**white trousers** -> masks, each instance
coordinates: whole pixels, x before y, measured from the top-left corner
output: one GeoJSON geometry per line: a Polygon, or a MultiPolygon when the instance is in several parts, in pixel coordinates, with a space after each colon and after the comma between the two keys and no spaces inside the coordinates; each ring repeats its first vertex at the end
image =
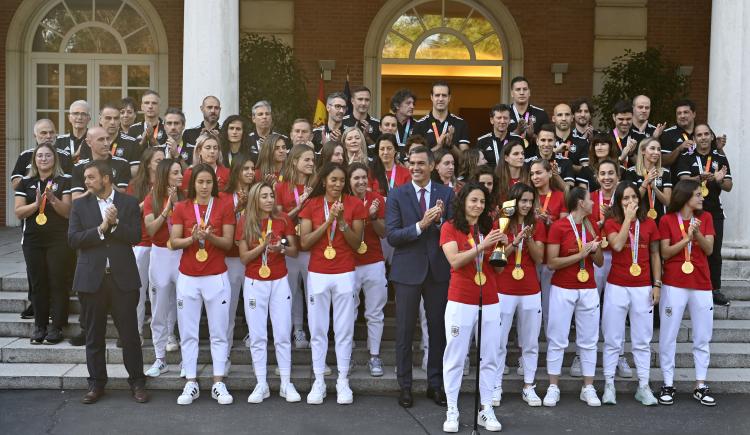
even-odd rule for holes
{"type": "Polygon", "coordinates": [[[706,380],[710,357],[710,344],[713,328],[713,303],[712,292],[691,289],[687,289],[664,285],[662,289],[659,306],[660,316],[659,355],[665,385],[672,386],[674,375],[676,341],[685,308],[689,310],[692,329],[692,348],[694,360],[696,380],[706,380]]]}
{"type": "Polygon", "coordinates": [[[609,273],[611,269],[612,257],[611,251],[604,250],[603,253],[603,264],[601,267],[594,265],[594,276],[598,291],[601,299],[602,292],[605,288],[607,284],[607,280],[609,273]]]}
{"type": "Polygon", "coordinates": [[[315,375],[322,376],[325,370],[325,362],[328,349],[328,336],[331,305],[333,305],[333,326],[335,343],[337,366],[340,378],[347,378],[351,357],[354,329],[355,316],[354,293],[355,271],[338,274],[324,274],[312,272],[308,272],[307,287],[308,295],[307,299],[308,319],[311,341],[313,371],[315,375]]]}
{"type": "Polygon", "coordinates": [[[547,362],[547,370],[549,375],[560,375],[565,350],[568,346],[572,318],[575,313],[576,337],[576,345],[580,352],[581,363],[583,376],[594,376],[597,357],[597,344],[599,336],[600,302],[598,291],[594,289],[566,289],[552,285],[550,289],[549,306],[549,316],[546,332],[548,341],[547,362]]]}
{"type": "Polygon", "coordinates": [[[213,376],[224,376],[228,350],[227,329],[231,292],[226,271],[221,274],[197,277],[189,276],[179,273],[177,284],[177,316],[180,333],[182,360],[187,379],[195,379],[199,344],[199,334],[202,306],[205,305],[208,322],[213,370],[213,376]]]}
{"type": "Polygon", "coordinates": [[[545,332],[549,319],[550,294],[551,281],[554,271],[545,264],[537,264],[537,274],[540,282],[542,306],[542,314],[545,327],[545,332]]]}
{"type": "Polygon", "coordinates": [[[604,338],[603,361],[603,370],[605,378],[614,377],[619,356],[623,351],[623,343],[625,339],[626,317],[630,316],[630,331],[633,356],[641,386],[648,384],[650,368],[650,344],[653,332],[653,314],[654,308],[651,302],[651,286],[631,287],[624,287],[613,284],[607,283],[604,297],[602,319],[602,331],[604,338]]]}
{"type": "Polygon", "coordinates": [[[156,359],[164,359],[166,355],[167,338],[173,331],[176,320],[176,288],[179,273],[177,267],[183,250],[171,250],[165,247],[151,246],[149,276],[151,287],[151,305],[152,317],[151,324],[152,338],[156,359]]]}
{"type": "MultiPolygon", "coordinates": [[[[463,374],[464,361],[478,324],[478,305],[464,304],[448,300],[446,306],[445,319],[446,346],[443,358],[443,372],[444,386],[448,406],[456,407],[463,374]]],[[[498,303],[488,305],[484,305],[482,309],[482,331],[480,361],[478,373],[479,379],[480,401],[482,405],[491,405],[494,382],[498,368],[497,351],[497,343],[499,339],[500,307],[498,303]]]]}
{"type": "Polygon", "coordinates": [[[295,329],[302,329],[304,324],[304,306],[306,298],[303,288],[303,284],[306,286],[310,253],[306,251],[299,251],[297,258],[289,257],[285,257],[286,264],[288,273],[287,277],[291,293],[291,309],[292,321],[295,329]]]}
{"type": "Polygon", "coordinates": [[[268,319],[270,314],[273,331],[274,345],[277,363],[281,375],[290,375],[291,369],[291,294],[286,277],[271,281],[256,280],[246,277],[244,281],[243,294],[245,315],[249,331],[250,347],[254,370],[256,377],[265,377],[267,373],[267,367],[268,319]]]}
{"type": "Polygon", "coordinates": [[[137,308],[137,323],[139,335],[143,336],[143,327],[145,320],[145,304],[146,300],[149,296],[148,292],[149,286],[149,272],[150,254],[151,246],[133,246],[133,250],[135,257],[141,284],[139,291],[139,298],[137,308]]]}
{"type": "Polygon", "coordinates": [[[229,359],[229,354],[233,345],[235,324],[237,308],[243,283],[245,279],[245,265],[242,264],[239,257],[225,257],[225,263],[228,269],[227,271],[229,283],[231,290],[231,297],[229,309],[229,319],[227,333],[227,340],[229,345],[229,349],[227,355],[227,359],[229,359]]]}
{"type": "Polygon", "coordinates": [[[500,329],[497,344],[498,353],[495,386],[502,387],[503,372],[506,362],[508,338],[511,327],[516,314],[517,334],[523,362],[524,376],[524,383],[533,384],[538,364],[539,340],[542,319],[541,302],[541,293],[530,295],[520,296],[500,294],[500,329]]]}
{"type": "Polygon", "coordinates": [[[385,262],[381,261],[379,262],[355,267],[355,305],[354,314],[355,320],[358,312],[360,290],[364,292],[365,300],[365,318],[367,323],[368,335],[368,348],[371,355],[379,355],[384,323],[384,308],[387,302],[388,284],[386,279],[385,262]]]}

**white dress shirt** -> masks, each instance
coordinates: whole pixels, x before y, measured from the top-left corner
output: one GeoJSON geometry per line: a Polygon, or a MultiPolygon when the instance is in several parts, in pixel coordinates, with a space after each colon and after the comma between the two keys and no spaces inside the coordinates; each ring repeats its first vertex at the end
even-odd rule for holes
{"type": "MultiPolygon", "coordinates": [[[[428,210],[430,207],[431,181],[429,181],[427,185],[424,187],[425,191],[424,195],[425,199],[426,210],[428,210]]],[[[419,205],[421,195],[419,190],[424,189],[418,185],[412,180],[412,185],[415,190],[417,202],[419,205]]],[[[422,231],[417,221],[416,226],[417,235],[420,235],[422,231]]],[[[425,216],[420,216],[420,220],[425,216]]]]}

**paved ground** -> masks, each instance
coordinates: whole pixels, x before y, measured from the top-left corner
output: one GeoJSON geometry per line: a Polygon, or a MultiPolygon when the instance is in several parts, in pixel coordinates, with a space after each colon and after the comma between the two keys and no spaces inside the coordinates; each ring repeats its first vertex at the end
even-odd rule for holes
{"type": "MultiPolygon", "coordinates": [[[[248,391],[234,391],[235,405],[219,406],[211,398],[207,390],[193,406],[182,407],[175,404],[176,392],[152,391],[152,402],[144,405],[133,403],[125,391],[111,391],[96,405],[83,405],[78,403],[83,391],[39,391],[0,391],[0,426],[3,434],[121,434],[125,433],[194,434],[274,433],[293,434],[442,434],[443,410],[425,399],[419,397],[414,408],[407,411],[397,406],[395,396],[357,396],[353,405],[344,407],[336,405],[334,396],[329,396],[324,405],[288,404],[274,395],[261,405],[250,405],[245,402],[248,391]]],[[[686,395],[680,395],[675,406],[643,408],[628,395],[622,394],[618,405],[589,409],[574,396],[565,394],[558,408],[529,408],[518,397],[507,397],[497,413],[504,426],[503,433],[514,434],[675,434],[750,434],[750,395],[723,395],[718,397],[719,405],[714,408],[703,407],[686,395]]],[[[471,434],[473,401],[470,395],[461,395],[461,433],[471,434]]]]}

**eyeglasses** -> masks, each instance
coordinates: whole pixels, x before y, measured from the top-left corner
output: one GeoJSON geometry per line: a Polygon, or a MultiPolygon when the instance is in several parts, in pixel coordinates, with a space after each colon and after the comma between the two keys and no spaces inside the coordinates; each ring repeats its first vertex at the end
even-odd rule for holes
{"type": "Polygon", "coordinates": [[[330,106],[332,107],[336,110],[344,110],[348,107],[345,105],[334,105],[330,106]]]}
{"type": "Polygon", "coordinates": [[[82,118],[89,117],[89,114],[85,112],[70,112],[70,115],[73,117],[78,118],[82,118]]]}

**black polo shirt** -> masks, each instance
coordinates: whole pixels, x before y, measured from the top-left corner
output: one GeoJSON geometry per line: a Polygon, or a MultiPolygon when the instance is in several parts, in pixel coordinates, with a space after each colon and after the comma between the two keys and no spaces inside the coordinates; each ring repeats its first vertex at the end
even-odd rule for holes
{"type": "MultiPolygon", "coordinates": [[[[255,131],[248,134],[248,142],[249,154],[257,158],[262,147],[263,143],[267,136],[266,137],[262,137],[255,131]]],[[[286,144],[287,150],[291,149],[291,140],[285,135],[272,130],[269,134],[279,134],[284,140],[286,144]]]]}
{"type": "Polygon", "coordinates": [[[534,122],[534,133],[538,134],[541,128],[545,124],[550,123],[550,120],[546,112],[540,107],[529,104],[525,113],[519,113],[515,105],[511,105],[510,120],[508,127],[508,130],[512,132],[516,130],[519,118],[525,118],[527,113],[529,114],[529,122],[534,122]]]}
{"type": "MultiPolygon", "coordinates": [[[[22,246],[48,246],[52,244],[67,243],[68,219],[58,214],[48,202],[44,211],[47,221],[45,225],[38,225],[36,221],[39,211],[22,220],[22,246]]],[[[58,199],[62,199],[63,195],[70,194],[70,178],[66,176],[56,176],[41,180],[37,177],[23,177],[15,192],[15,197],[25,198],[27,205],[36,201],[37,190],[43,192],[50,182],[50,188],[58,199]]]]}
{"type": "MultiPolygon", "coordinates": [[[[31,168],[31,162],[35,148],[24,150],[17,158],[11,177],[11,181],[17,178],[22,178],[28,175],[31,168]]],[[[67,151],[57,148],[56,150],[61,169],[66,175],[71,175],[73,166],[71,158],[67,151]]]]}
{"type": "MultiPolygon", "coordinates": [[[[132,125],[129,129],[127,134],[135,139],[139,144],[143,138],[144,130],[144,122],[139,122],[132,125]]],[[[167,136],[163,120],[160,117],[157,129],[155,131],[157,143],[163,145],[166,141],[168,136],[167,136]]]]}
{"type": "Polygon", "coordinates": [[[640,136],[644,138],[649,137],[651,137],[654,133],[657,127],[652,124],[647,122],[646,127],[642,130],[638,129],[634,123],[631,127],[631,131],[640,136]]]}
{"type": "MultiPolygon", "coordinates": [[[[669,169],[662,167],[662,172],[661,176],[655,179],[655,184],[658,189],[673,188],[672,172],[669,169]]],[[[635,187],[640,189],[644,180],[644,174],[640,174],[636,172],[636,166],[631,167],[624,173],[623,180],[631,182],[635,187]]],[[[657,222],[666,212],[667,204],[661,203],[652,190],[654,202],[654,207],[657,212],[657,222]]],[[[648,203],[648,198],[646,198],[646,203],[648,203]]]]}
{"type": "MultiPolygon", "coordinates": [[[[189,144],[195,144],[198,138],[205,128],[203,120],[200,124],[194,127],[186,129],[182,132],[182,137],[185,142],[189,144]]],[[[221,123],[217,123],[217,124],[214,130],[219,131],[221,127],[221,123]]]]}
{"type": "Polygon", "coordinates": [[[453,141],[450,146],[459,146],[459,144],[469,145],[470,141],[468,135],[468,128],[466,122],[461,118],[449,112],[445,120],[441,122],[434,118],[432,110],[426,115],[417,121],[415,127],[414,133],[422,135],[425,139],[429,147],[434,147],[437,142],[437,137],[447,133],[448,127],[453,126],[454,130],[453,141]],[[433,129],[433,125],[437,128],[437,133],[433,129]]]}
{"type": "MultiPolygon", "coordinates": [[[[313,134],[312,141],[314,145],[314,150],[315,154],[320,154],[323,144],[330,140],[330,136],[332,131],[327,124],[323,125],[313,129],[313,134]]],[[[338,129],[342,134],[344,129],[342,122],[342,126],[338,129]]]]}
{"type": "MultiPolygon", "coordinates": [[[[113,170],[114,181],[113,185],[122,189],[127,189],[131,176],[130,166],[128,161],[122,158],[109,156],[107,162],[113,170]]],[[[71,193],[76,192],[84,192],[86,189],[84,182],[84,172],[86,164],[92,160],[86,159],[81,159],[73,168],[71,187],[71,193]]]]}
{"type": "MultiPolygon", "coordinates": [[[[120,131],[118,131],[116,138],[110,145],[110,150],[112,155],[127,160],[131,166],[137,167],[140,163],[140,159],[142,154],[142,147],[136,139],[120,131]]],[[[91,154],[90,150],[87,146],[88,155],[84,156],[82,151],[81,158],[91,159],[91,154]]]]}
{"type": "MultiPolygon", "coordinates": [[[[557,164],[561,178],[566,182],[575,183],[575,179],[571,163],[569,159],[565,157],[558,154],[554,154],[554,160],[557,164]]],[[[526,164],[530,167],[533,162],[542,159],[538,154],[526,160],[526,164]]]]}
{"type": "Polygon", "coordinates": [[[55,147],[61,150],[65,150],[71,158],[71,159],[76,160],[76,152],[78,152],[78,159],[85,158],[90,158],[90,147],[85,143],[86,131],[81,137],[76,137],[70,133],[58,136],[55,142],[55,147]]]}
{"type": "MultiPolygon", "coordinates": [[[[638,144],[639,142],[646,137],[636,132],[631,128],[625,138],[619,138],[619,131],[617,134],[614,128],[610,133],[610,135],[613,139],[617,150],[618,160],[623,148],[627,146],[628,139],[631,138],[635,140],[638,144]]],[[[635,165],[639,146],[637,145],[633,150],[628,156],[627,166],[628,168],[635,165]]],[[[621,160],[620,162],[621,166],[623,163],[621,160]]]]}
{"type": "Polygon", "coordinates": [[[555,134],[555,147],[559,147],[562,143],[567,143],[569,148],[567,155],[563,152],[563,156],[568,158],[572,165],[581,166],[589,162],[588,153],[589,145],[587,140],[583,138],[577,137],[572,133],[564,140],[555,134]]]}
{"type": "MultiPolygon", "coordinates": [[[[184,141],[184,135],[177,149],[179,156],[179,160],[183,161],[188,167],[192,166],[194,150],[195,150],[195,145],[184,141]]],[[[167,146],[166,142],[164,145],[159,145],[154,148],[161,149],[164,153],[166,158],[171,158],[171,157],[167,150],[167,146]]]]}
{"type": "Polygon", "coordinates": [[[687,139],[688,140],[693,140],[693,134],[687,132],[679,126],[675,125],[664,130],[660,138],[662,154],[669,154],[687,139]]]}
{"type": "MultiPolygon", "coordinates": [[[[704,172],[709,158],[711,159],[707,173],[715,173],[726,165],[727,171],[725,178],[732,179],[730,166],[727,157],[715,150],[711,150],[707,155],[701,155],[697,149],[693,153],[687,152],[681,154],[676,163],[673,172],[676,172],[676,178],[678,179],[683,176],[695,177],[704,172]]],[[[712,213],[723,213],[720,195],[722,191],[719,184],[714,181],[709,181],[707,185],[709,191],[708,195],[704,198],[703,209],[712,213]]]]}
{"type": "Polygon", "coordinates": [[[483,154],[488,163],[487,164],[492,167],[496,167],[499,159],[502,159],[502,152],[503,148],[509,139],[513,138],[518,140],[522,144],[524,143],[521,137],[511,133],[507,132],[503,138],[499,138],[495,136],[493,131],[477,138],[477,147],[483,154]]]}

